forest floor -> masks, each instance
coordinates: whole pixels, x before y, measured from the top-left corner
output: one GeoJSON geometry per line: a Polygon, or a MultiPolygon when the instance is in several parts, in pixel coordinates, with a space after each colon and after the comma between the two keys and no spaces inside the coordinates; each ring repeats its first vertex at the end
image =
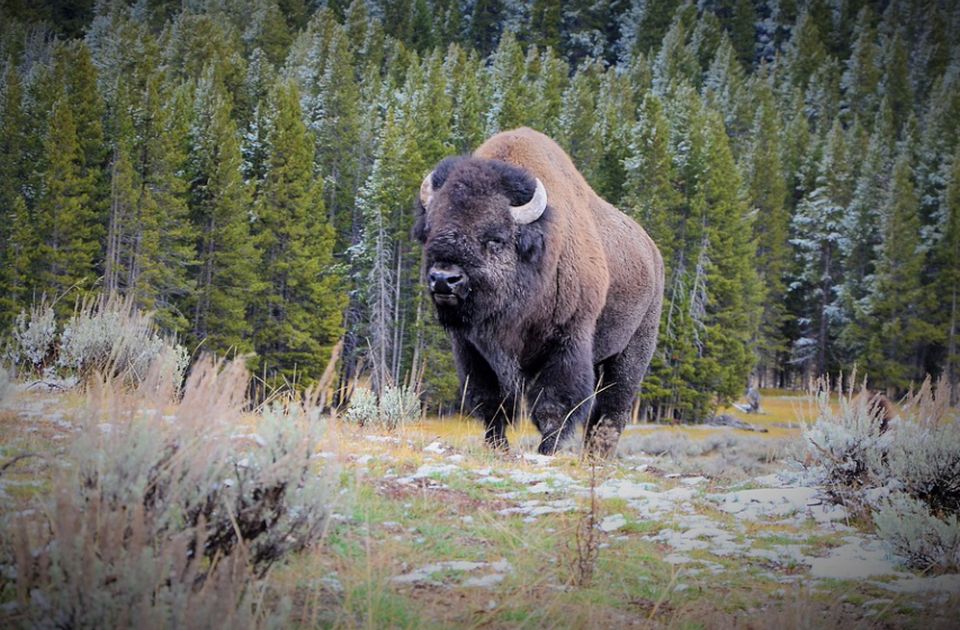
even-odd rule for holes
{"type": "MultiPolygon", "coordinates": [[[[323,542],[271,571],[269,578],[273,591],[290,596],[295,613],[307,627],[751,627],[955,627],[960,614],[960,575],[918,576],[898,567],[870,531],[869,523],[822,498],[820,489],[808,483],[798,460],[803,401],[793,396],[767,393],[764,414],[739,417],[770,430],[764,434],[727,428],[632,426],[626,430],[616,459],[591,468],[573,449],[553,457],[537,456],[532,426],[511,429],[511,452],[500,456],[483,448],[481,426],[471,421],[430,419],[396,432],[378,432],[334,422],[318,452],[339,468],[340,495],[323,542]]],[[[12,467],[0,479],[0,504],[25,506],[50,491],[50,473],[59,453],[77,429],[71,419],[79,394],[23,391],[0,412],[0,465],[23,453],[39,454],[12,467]]]]}

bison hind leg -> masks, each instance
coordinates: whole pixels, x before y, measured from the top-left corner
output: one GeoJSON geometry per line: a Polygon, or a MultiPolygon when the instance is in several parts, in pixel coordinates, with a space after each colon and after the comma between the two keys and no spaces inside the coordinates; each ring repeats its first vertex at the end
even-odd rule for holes
{"type": "Polygon", "coordinates": [[[589,418],[584,436],[586,449],[591,456],[608,457],[615,453],[620,436],[630,418],[634,399],[651,360],[656,344],[659,321],[659,310],[648,314],[623,351],[603,361],[598,367],[598,391],[595,405],[589,418]]]}

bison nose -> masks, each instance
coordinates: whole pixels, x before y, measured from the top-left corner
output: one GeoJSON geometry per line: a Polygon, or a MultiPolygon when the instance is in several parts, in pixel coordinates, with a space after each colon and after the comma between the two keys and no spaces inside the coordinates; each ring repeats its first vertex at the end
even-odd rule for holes
{"type": "Polygon", "coordinates": [[[433,265],[429,271],[429,284],[431,292],[438,294],[452,294],[456,292],[464,286],[466,280],[465,275],[459,267],[455,266],[447,266],[433,265]]]}

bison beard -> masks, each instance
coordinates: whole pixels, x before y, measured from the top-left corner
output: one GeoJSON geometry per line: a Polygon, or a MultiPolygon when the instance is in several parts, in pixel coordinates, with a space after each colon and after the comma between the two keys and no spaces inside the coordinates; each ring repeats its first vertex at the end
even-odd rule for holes
{"type": "Polygon", "coordinates": [[[495,135],[468,157],[445,158],[423,182],[414,235],[424,246],[424,278],[442,324],[450,336],[462,392],[472,412],[484,419],[486,443],[495,448],[508,448],[505,430],[517,413],[521,396],[527,401],[533,421],[542,435],[539,452],[551,455],[579,423],[586,421],[586,441],[591,451],[602,455],[614,452],[655,347],[663,293],[663,264],[657,247],[641,227],[595,194],[560,147],[542,134],[525,128],[495,135]]]}

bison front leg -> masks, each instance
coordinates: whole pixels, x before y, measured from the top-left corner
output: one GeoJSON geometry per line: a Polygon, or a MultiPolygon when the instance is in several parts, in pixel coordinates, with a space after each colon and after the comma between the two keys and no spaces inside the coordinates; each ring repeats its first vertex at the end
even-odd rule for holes
{"type": "Polygon", "coordinates": [[[483,420],[485,428],[484,440],[487,445],[497,450],[508,450],[509,444],[506,435],[506,426],[513,416],[515,401],[512,396],[504,396],[501,392],[501,388],[496,374],[482,356],[468,341],[454,337],[453,342],[454,354],[460,381],[460,388],[462,399],[469,413],[483,420]]]}
{"type": "Polygon", "coordinates": [[[538,448],[538,453],[552,455],[578,424],[589,415],[594,395],[594,372],[592,362],[592,337],[590,340],[573,342],[561,346],[537,376],[535,385],[530,393],[533,421],[541,433],[541,441],[538,448]]]}

